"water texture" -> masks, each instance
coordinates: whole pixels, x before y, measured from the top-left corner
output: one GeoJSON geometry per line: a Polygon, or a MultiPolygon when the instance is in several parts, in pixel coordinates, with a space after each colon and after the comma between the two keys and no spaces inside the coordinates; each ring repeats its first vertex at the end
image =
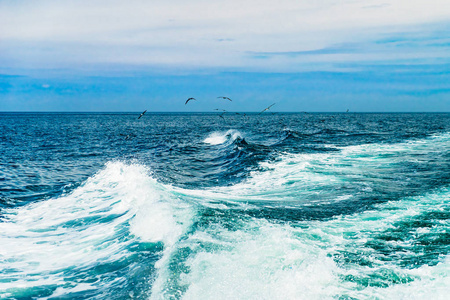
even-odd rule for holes
{"type": "Polygon", "coordinates": [[[447,299],[450,289],[450,114],[269,113],[255,114],[182,114],[149,112],[138,120],[139,114],[76,113],[0,113],[0,298],[12,299],[447,299]]]}

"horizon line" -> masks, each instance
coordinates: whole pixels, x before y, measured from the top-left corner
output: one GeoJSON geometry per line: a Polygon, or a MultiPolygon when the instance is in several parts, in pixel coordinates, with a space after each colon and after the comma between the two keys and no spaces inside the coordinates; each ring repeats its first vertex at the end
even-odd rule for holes
{"type": "MultiPolygon", "coordinates": [[[[388,111],[326,111],[271,111],[264,114],[277,113],[306,114],[329,113],[340,113],[344,114],[357,113],[376,113],[380,114],[385,113],[387,114],[392,113],[438,113],[436,114],[443,113],[450,113],[450,111],[388,111]]],[[[38,113],[59,114],[57,113],[66,114],[128,114],[139,114],[143,111],[0,111],[0,114],[6,113],[38,113]]],[[[174,113],[177,114],[193,114],[204,113],[221,114],[224,112],[210,111],[147,111],[146,114],[174,113]]],[[[227,111],[225,113],[256,113],[258,114],[262,112],[258,111],[227,111]]]]}

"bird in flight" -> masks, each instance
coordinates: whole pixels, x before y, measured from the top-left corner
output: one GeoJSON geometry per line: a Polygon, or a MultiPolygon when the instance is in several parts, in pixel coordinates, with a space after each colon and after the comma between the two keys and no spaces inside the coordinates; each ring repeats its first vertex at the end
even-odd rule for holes
{"type": "Polygon", "coordinates": [[[185,103],[185,106],[189,101],[193,100],[197,100],[195,98],[191,97],[192,98],[188,98],[185,103]]]}
{"type": "Polygon", "coordinates": [[[218,116],[221,118],[225,120],[223,116],[226,112],[225,110],[224,112],[223,112],[218,116]]]}
{"type": "Polygon", "coordinates": [[[233,100],[227,97],[221,96],[216,98],[219,98],[231,101],[233,100]]]}
{"type": "Polygon", "coordinates": [[[273,103],[273,104],[263,110],[258,114],[260,114],[268,110],[274,105],[277,103],[273,103]]]}
{"type": "Polygon", "coordinates": [[[142,112],[138,118],[139,119],[148,111],[146,110],[143,112],[142,112]]]}
{"type": "Polygon", "coordinates": [[[213,110],[220,111],[226,112],[227,111],[223,109],[219,109],[217,108],[213,110]]]}

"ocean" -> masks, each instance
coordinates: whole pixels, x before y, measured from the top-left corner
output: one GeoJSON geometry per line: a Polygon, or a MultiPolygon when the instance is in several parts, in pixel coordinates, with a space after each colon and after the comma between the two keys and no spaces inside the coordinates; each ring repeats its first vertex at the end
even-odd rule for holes
{"type": "Polygon", "coordinates": [[[0,113],[0,299],[334,299],[447,299],[450,290],[450,113],[272,113],[268,111],[263,113],[226,113],[221,117],[216,113],[147,113],[139,120],[139,113],[0,113]]]}

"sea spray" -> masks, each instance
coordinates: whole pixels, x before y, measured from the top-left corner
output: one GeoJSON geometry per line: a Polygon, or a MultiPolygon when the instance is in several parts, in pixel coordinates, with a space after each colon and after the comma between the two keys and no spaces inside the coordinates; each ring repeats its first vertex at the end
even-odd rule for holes
{"type": "Polygon", "coordinates": [[[244,123],[241,115],[230,115],[224,120],[212,113],[185,114],[153,113],[138,121],[135,114],[0,114],[0,141],[2,152],[0,173],[0,297],[16,299],[39,298],[128,299],[209,299],[214,298],[269,299],[402,299],[446,299],[449,282],[448,238],[450,169],[449,150],[450,114],[247,114],[244,123]]]}
{"type": "MultiPolygon", "coordinates": [[[[4,295],[30,297],[39,296],[59,295],[76,292],[86,289],[95,290],[109,287],[106,285],[98,286],[98,280],[94,280],[98,272],[85,272],[95,265],[104,265],[126,260],[131,264],[133,254],[130,248],[137,243],[162,243],[163,247],[170,247],[183,232],[184,225],[183,220],[188,220],[189,205],[182,203],[178,207],[176,199],[171,198],[169,191],[148,175],[148,169],[141,165],[111,162],[103,169],[69,194],[42,202],[34,203],[18,209],[10,209],[6,215],[8,221],[0,223],[0,243],[9,247],[1,247],[2,269],[10,271],[1,274],[0,290],[5,291],[4,295]],[[76,280],[72,282],[63,274],[69,271],[93,277],[85,279],[91,284],[79,285],[76,280]]],[[[106,268],[102,276],[109,276],[106,268]]]]}
{"type": "Polygon", "coordinates": [[[212,145],[217,145],[225,143],[227,141],[234,141],[239,138],[242,138],[242,134],[239,131],[235,130],[229,130],[225,132],[215,132],[211,133],[208,137],[203,140],[203,142],[212,145]]]}

